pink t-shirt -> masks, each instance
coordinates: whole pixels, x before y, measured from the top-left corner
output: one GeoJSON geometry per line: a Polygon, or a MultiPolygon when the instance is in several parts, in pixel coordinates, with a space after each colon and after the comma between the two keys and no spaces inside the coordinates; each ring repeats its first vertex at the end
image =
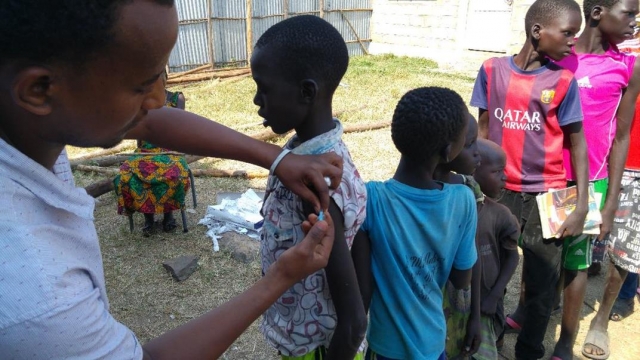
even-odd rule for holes
{"type": "MultiPolygon", "coordinates": [[[[593,181],[608,178],[608,159],[610,151],[616,132],[616,114],[624,90],[628,85],[632,75],[636,57],[622,53],[613,45],[605,54],[579,54],[573,53],[558,63],[562,67],[573,71],[578,84],[584,116],[583,125],[588,150],[589,166],[589,180],[593,181]]],[[[576,180],[571,164],[568,140],[564,148],[564,161],[568,180],[576,180]]]]}

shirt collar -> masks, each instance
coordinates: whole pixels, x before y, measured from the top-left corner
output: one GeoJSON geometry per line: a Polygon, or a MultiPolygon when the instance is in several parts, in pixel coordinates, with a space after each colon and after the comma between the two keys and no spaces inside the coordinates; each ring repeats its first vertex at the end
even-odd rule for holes
{"type": "Polygon", "coordinates": [[[285,148],[292,149],[292,153],[302,155],[322,154],[327,152],[335,146],[341,139],[343,128],[339,120],[333,119],[335,125],[334,129],[313,138],[300,144],[298,138],[295,134],[287,143],[285,148]]]}
{"type": "Polygon", "coordinates": [[[83,188],[72,187],[57,176],[51,170],[47,169],[22,153],[12,146],[0,138],[0,176],[8,178],[20,185],[32,193],[38,198],[49,205],[56,208],[71,212],[77,216],[89,220],[94,220],[93,213],[95,204],[95,200],[90,196],[86,192],[83,188]]]}

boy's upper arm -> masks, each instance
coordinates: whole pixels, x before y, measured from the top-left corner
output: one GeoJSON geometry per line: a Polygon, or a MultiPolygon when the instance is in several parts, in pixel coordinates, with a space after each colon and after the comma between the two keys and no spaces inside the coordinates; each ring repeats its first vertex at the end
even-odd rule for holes
{"type": "Polygon", "coordinates": [[[483,109],[488,109],[488,90],[487,86],[488,82],[487,73],[485,69],[485,64],[483,64],[480,69],[476,78],[471,98],[470,105],[483,109]]]}
{"type": "Polygon", "coordinates": [[[568,89],[563,100],[560,104],[558,110],[558,122],[560,126],[565,126],[576,122],[580,122],[584,119],[580,98],[579,89],[575,78],[572,78],[568,89]]]}
{"type": "Polygon", "coordinates": [[[474,198],[472,193],[464,189],[464,197],[465,207],[462,220],[463,226],[460,234],[461,240],[456,253],[452,266],[454,269],[461,270],[471,269],[477,260],[477,255],[475,239],[477,223],[477,211],[474,198]]]}
{"type": "Polygon", "coordinates": [[[343,216],[341,211],[332,199],[329,210],[334,223],[335,233],[335,238],[329,261],[325,270],[334,303],[338,316],[353,308],[353,301],[361,302],[360,293],[357,284],[357,280],[353,261],[350,250],[345,240],[344,221],[343,216]]]}

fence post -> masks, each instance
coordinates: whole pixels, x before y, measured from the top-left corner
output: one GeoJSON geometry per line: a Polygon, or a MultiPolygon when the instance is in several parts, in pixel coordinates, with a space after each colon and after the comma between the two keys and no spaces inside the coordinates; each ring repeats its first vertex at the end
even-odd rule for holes
{"type": "Polygon", "coordinates": [[[253,35],[252,28],[252,24],[253,0],[246,0],[246,35],[247,57],[247,65],[250,65],[250,61],[252,53],[253,35]]]}
{"type": "Polygon", "coordinates": [[[213,11],[212,4],[213,0],[207,0],[208,6],[207,29],[207,33],[209,53],[211,68],[215,68],[215,57],[213,33],[212,24],[213,11]]]}
{"type": "Polygon", "coordinates": [[[287,19],[289,16],[289,0],[283,0],[284,14],[284,19],[287,19]]]}
{"type": "Polygon", "coordinates": [[[320,18],[324,19],[325,11],[324,6],[325,8],[325,1],[323,0],[319,0],[319,14],[320,18]]]}

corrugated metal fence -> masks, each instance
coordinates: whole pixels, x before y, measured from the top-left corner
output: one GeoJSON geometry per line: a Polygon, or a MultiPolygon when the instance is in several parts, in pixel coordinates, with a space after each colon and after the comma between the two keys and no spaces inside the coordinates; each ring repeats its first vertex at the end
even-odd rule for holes
{"type": "Polygon", "coordinates": [[[177,0],[176,4],[180,23],[178,39],[169,59],[170,72],[185,71],[202,65],[211,64],[215,67],[242,66],[247,64],[252,48],[261,35],[272,25],[288,17],[305,14],[311,14],[322,17],[338,29],[347,43],[350,55],[360,55],[366,53],[371,40],[370,36],[371,0],[177,0]]]}

